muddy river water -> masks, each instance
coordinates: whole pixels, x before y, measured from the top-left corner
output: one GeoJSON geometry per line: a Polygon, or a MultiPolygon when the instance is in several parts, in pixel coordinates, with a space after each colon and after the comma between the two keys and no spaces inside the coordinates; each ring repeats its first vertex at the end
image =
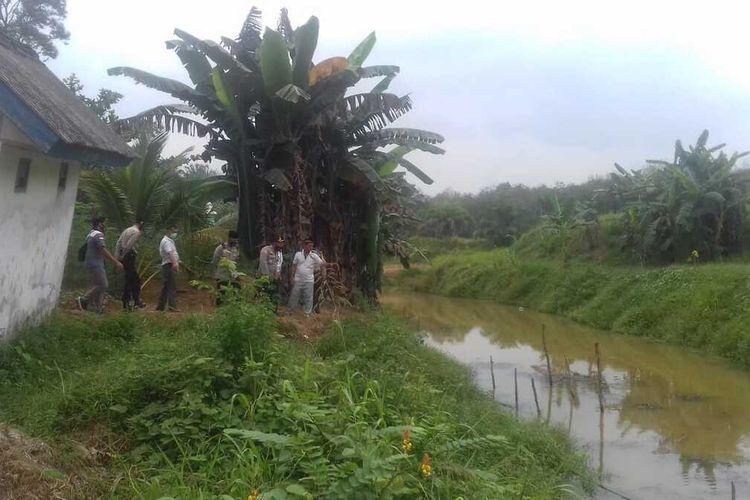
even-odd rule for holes
{"type": "MultiPolygon", "coordinates": [[[[569,433],[588,454],[592,468],[601,472],[603,484],[631,499],[730,499],[733,481],[738,499],[750,497],[750,372],[720,360],[676,348],[590,329],[561,318],[478,300],[455,299],[409,293],[387,293],[381,301],[386,308],[411,318],[426,336],[426,342],[471,367],[479,386],[492,391],[490,360],[492,356],[496,383],[495,398],[515,410],[514,369],[518,380],[519,413],[522,418],[543,418],[569,433]],[[599,388],[593,344],[599,343],[602,376],[601,393],[605,411],[600,413],[599,388]],[[542,339],[543,324],[553,375],[550,389],[542,339]],[[531,387],[532,378],[537,391],[539,411],[531,387]]],[[[598,489],[597,498],[619,498],[598,489]]]]}

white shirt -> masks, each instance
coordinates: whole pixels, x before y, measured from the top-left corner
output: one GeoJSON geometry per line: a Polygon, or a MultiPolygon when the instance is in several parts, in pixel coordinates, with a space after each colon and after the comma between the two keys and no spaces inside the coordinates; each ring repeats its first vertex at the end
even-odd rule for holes
{"type": "Polygon", "coordinates": [[[273,245],[268,245],[263,247],[260,251],[258,273],[262,276],[267,276],[276,278],[280,276],[283,260],[283,256],[281,251],[275,251],[273,245]]]}
{"type": "Polygon", "coordinates": [[[173,253],[175,262],[179,262],[179,257],[174,241],[169,237],[165,235],[162,239],[159,246],[159,253],[161,257],[162,261],[162,265],[173,262],[172,255],[173,253]]]}
{"type": "Polygon", "coordinates": [[[314,283],[314,272],[318,267],[322,265],[322,260],[316,253],[311,252],[305,257],[304,252],[300,251],[295,254],[293,263],[296,267],[296,271],[294,277],[294,282],[310,283],[314,283]]]}

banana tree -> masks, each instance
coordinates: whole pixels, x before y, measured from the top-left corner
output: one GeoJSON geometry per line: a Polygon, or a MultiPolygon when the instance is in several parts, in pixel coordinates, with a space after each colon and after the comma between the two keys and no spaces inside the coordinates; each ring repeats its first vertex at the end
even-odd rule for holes
{"type": "Polygon", "coordinates": [[[261,31],[260,12],[253,7],[236,39],[222,38],[222,44],[196,38],[182,30],[174,30],[178,39],[167,42],[167,47],[174,50],[185,67],[193,86],[155,76],[133,68],[111,68],[110,74],[125,75],[184,102],[155,107],[122,122],[126,127],[151,122],[175,131],[209,138],[203,156],[226,161],[225,172],[237,181],[239,196],[239,232],[245,253],[255,256],[261,244],[283,235],[295,248],[301,239],[314,238],[323,248],[329,260],[337,262],[344,282],[350,290],[357,288],[372,299],[379,284],[380,220],[388,186],[382,181],[400,166],[429,184],[432,180],[404,156],[415,149],[442,155],[442,136],[422,130],[386,127],[411,109],[411,98],[386,92],[399,70],[397,66],[362,66],[377,41],[373,32],[346,57],[336,57],[314,64],[320,22],[315,16],[294,30],[286,12],[282,10],[278,30],[261,31]],[[380,78],[369,92],[349,94],[351,88],[364,78],[380,78]]]}
{"type": "Polygon", "coordinates": [[[744,216],[744,195],[739,182],[733,172],[736,162],[749,153],[735,153],[729,156],[720,150],[726,145],[707,147],[708,131],[704,131],[697,140],[696,144],[685,149],[680,141],[676,141],[673,161],[649,161],[649,167],[640,171],[628,172],[617,164],[618,174],[614,174],[617,192],[629,202],[628,221],[638,223],[630,225],[639,228],[640,236],[630,240],[640,245],[640,253],[644,261],[654,261],[671,262],[685,258],[694,251],[699,252],[703,260],[712,260],[729,253],[739,250],[744,216]]]}

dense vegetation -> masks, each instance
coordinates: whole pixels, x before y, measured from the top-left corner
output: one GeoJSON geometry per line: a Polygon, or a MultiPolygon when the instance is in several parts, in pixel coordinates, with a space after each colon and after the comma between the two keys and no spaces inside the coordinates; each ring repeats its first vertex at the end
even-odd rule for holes
{"type": "Polygon", "coordinates": [[[621,333],[654,339],[701,350],[750,366],[750,335],[746,326],[750,320],[750,272],[746,265],[734,264],[683,265],[652,269],[606,265],[570,260],[534,258],[527,253],[528,249],[519,244],[508,249],[454,253],[437,257],[429,268],[404,271],[395,279],[398,285],[409,289],[452,296],[488,299],[566,316],[588,325],[621,333]]]}
{"type": "Polygon", "coordinates": [[[737,170],[737,162],[747,153],[735,153],[730,156],[722,152],[723,144],[711,148],[708,144],[708,132],[704,131],[694,145],[686,149],[677,140],[673,161],[649,161],[646,168],[628,171],[618,165],[615,172],[606,179],[595,179],[581,185],[530,188],[503,184],[475,195],[442,194],[426,201],[418,212],[421,222],[417,234],[438,238],[458,237],[483,239],[494,245],[507,246],[520,239],[531,238],[547,257],[577,257],[637,264],[664,264],[691,261],[711,261],[742,253],[745,236],[747,171],[737,170]]]}
{"type": "Polygon", "coordinates": [[[259,11],[253,7],[236,38],[222,37],[222,43],[199,39],[176,28],[176,39],[167,42],[184,66],[193,86],[128,67],[110,68],[110,75],[124,75],[186,103],[161,105],[117,123],[123,129],[148,124],[183,133],[208,137],[203,157],[225,161],[224,173],[237,184],[238,230],[245,255],[255,256],[262,245],[282,235],[293,249],[310,237],[324,250],[328,261],[336,263],[344,287],[374,300],[381,273],[381,255],[386,244],[387,219],[400,215],[399,211],[382,212],[385,204],[397,204],[403,177],[393,175],[399,165],[429,184],[432,180],[404,156],[417,149],[441,155],[444,151],[435,145],[444,139],[438,134],[416,129],[386,127],[411,109],[411,98],[386,92],[399,70],[397,66],[363,66],[377,40],[372,32],[346,57],[335,57],[314,63],[320,24],[315,16],[294,30],[286,10],[282,10],[277,29],[262,29],[259,11]],[[380,78],[368,92],[350,93],[362,79],[380,78]]]}
{"type": "Polygon", "coordinates": [[[338,324],[314,346],[280,337],[272,314],[263,305],[235,304],[212,316],[197,316],[171,322],[135,315],[116,315],[98,319],[61,316],[0,350],[0,419],[47,440],[65,453],[61,470],[48,472],[43,480],[71,483],[70,495],[152,498],[208,498],[312,498],[551,498],[560,496],[586,474],[583,459],[573,453],[565,439],[540,424],[518,422],[476,389],[467,370],[425,346],[399,323],[387,317],[367,315],[338,324]]]}

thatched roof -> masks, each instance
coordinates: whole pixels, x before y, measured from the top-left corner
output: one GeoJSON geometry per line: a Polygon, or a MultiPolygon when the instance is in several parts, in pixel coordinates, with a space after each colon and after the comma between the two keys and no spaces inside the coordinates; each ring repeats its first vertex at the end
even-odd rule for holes
{"type": "Polygon", "coordinates": [[[126,165],[136,156],[122,138],[107,126],[41,62],[33,51],[0,34],[0,110],[33,141],[36,146],[49,155],[103,165],[126,165]]]}

